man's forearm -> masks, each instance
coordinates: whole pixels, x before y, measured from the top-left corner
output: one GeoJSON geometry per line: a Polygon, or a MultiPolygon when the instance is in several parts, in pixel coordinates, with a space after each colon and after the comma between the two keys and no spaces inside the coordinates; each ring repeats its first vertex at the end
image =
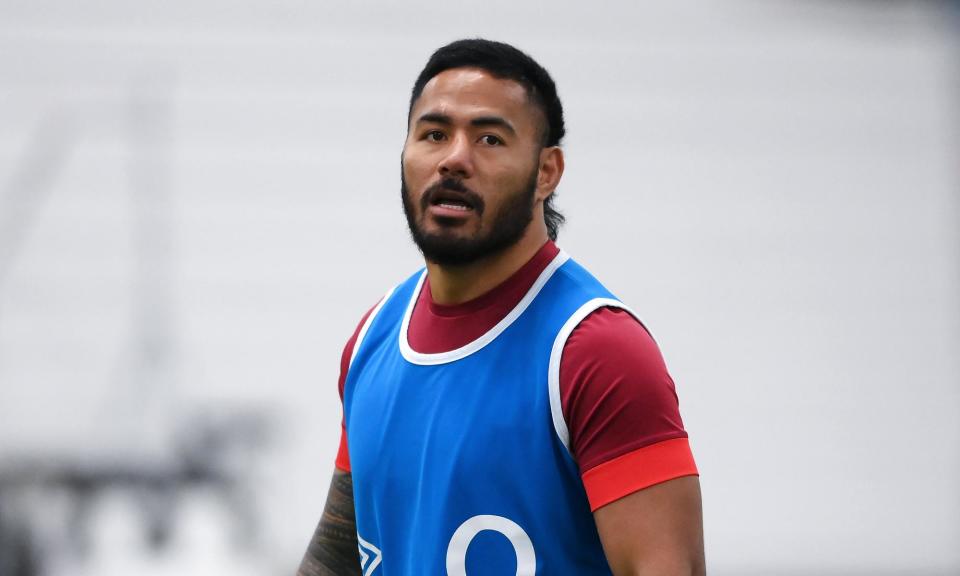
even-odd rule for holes
{"type": "Polygon", "coordinates": [[[298,576],[344,576],[361,575],[353,496],[352,477],[349,473],[337,469],[334,473],[323,514],[298,571],[298,576]]]}

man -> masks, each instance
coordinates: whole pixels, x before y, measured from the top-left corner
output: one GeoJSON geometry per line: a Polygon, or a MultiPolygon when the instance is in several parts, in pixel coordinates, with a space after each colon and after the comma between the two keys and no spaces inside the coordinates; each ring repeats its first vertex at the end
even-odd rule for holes
{"type": "Polygon", "coordinates": [[[300,574],[426,575],[533,574],[562,575],[623,574],[668,575],[704,574],[700,489],[674,389],[655,343],[631,312],[553,243],[563,218],[551,204],[564,169],[562,108],[550,75],[527,55],[507,44],[463,39],[435,52],[414,85],[402,158],[402,200],[411,233],[427,267],[396,287],[365,315],[342,355],[340,384],[345,427],[324,514],[300,568],[300,574]]]}

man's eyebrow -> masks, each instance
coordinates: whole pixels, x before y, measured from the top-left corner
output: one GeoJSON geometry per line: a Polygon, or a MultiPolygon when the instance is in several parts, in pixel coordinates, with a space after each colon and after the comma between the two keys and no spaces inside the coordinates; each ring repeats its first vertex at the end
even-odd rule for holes
{"type": "Polygon", "coordinates": [[[437,113],[426,113],[417,118],[417,123],[421,123],[425,122],[430,123],[435,123],[439,124],[448,125],[452,124],[452,119],[448,116],[443,114],[437,113]]]}
{"type": "MultiPolygon", "coordinates": [[[[516,135],[516,131],[512,124],[504,118],[497,116],[482,116],[471,119],[470,124],[477,127],[494,126],[502,127],[513,135],[516,135]]],[[[439,113],[426,113],[417,118],[417,123],[432,123],[444,125],[452,125],[453,121],[451,117],[447,115],[439,113]]]]}
{"type": "Polygon", "coordinates": [[[484,116],[482,117],[478,117],[471,120],[471,125],[480,127],[489,126],[498,126],[504,128],[513,135],[516,135],[516,131],[510,122],[501,117],[495,116],[484,116]]]}

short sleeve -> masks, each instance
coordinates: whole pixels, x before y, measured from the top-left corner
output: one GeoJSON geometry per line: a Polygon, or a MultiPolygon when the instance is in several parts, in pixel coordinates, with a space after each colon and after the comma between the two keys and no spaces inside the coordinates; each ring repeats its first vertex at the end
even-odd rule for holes
{"type": "Polygon", "coordinates": [[[680,414],[677,394],[658,347],[646,329],[627,311],[614,308],[601,308],[585,318],[571,334],[564,348],[560,369],[560,390],[562,410],[570,435],[570,448],[579,468],[593,510],[638,490],[678,477],[698,474],[680,414]]]}
{"type": "MultiPolygon", "coordinates": [[[[375,307],[369,310],[364,314],[356,328],[344,347],[341,355],[339,376],[338,379],[338,389],[342,407],[345,383],[352,356],[360,331],[375,307]]],[[[345,420],[342,415],[341,421],[341,425],[339,446],[335,461],[335,466],[339,469],[346,472],[350,472],[350,462],[345,425],[345,420]]]]}

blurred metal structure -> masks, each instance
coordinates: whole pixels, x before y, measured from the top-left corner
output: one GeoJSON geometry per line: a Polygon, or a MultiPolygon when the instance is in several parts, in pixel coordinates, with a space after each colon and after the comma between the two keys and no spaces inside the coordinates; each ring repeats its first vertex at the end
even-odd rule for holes
{"type": "MultiPolygon", "coordinates": [[[[23,159],[15,167],[11,175],[0,190],[0,292],[4,287],[5,280],[35,218],[52,192],[53,186],[62,171],[75,138],[71,119],[60,113],[53,113],[34,130],[33,136],[25,148],[23,159]]],[[[0,310],[0,321],[2,321],[2,310],[0,310]]]]}
{"type": "Polygon", "coordinates": [[[259,546],[254,495],[246,470],[268,438],[268,422],[256,414],[238,414],[214,419],[204,416],[181,430],[182,439],[172,463],[157,464],[146,459],[138,462],[125,459],[98,462],[85,459],[6,459],[0,463],[0,576],[36,576],[59,573],[50,570],[50,566],[81,564],[90,551],[90,517],[106,492],[121,492],[131,497],[140,513],[144,538],[151,549],[160,551],[169,543],[180,501],[190,491],[210,491],[234,520],[233,540],[238,549],[249,550],[259,546]]]}
{"type": "MultiPolygon", "coordinates": [[[[260,545],[254,493],[249,482],[251,465],[269,440],[271,423],[266,414],[256,411],[212,412],[176,406],[174,312],[171,300],[171,224],[173,217],[167,182],[169,104],[164,82],[154,78],[134,84],[127,120],[129,148],[127,175],[132,198],[135,269],[131,347],[120,357],[127,363],[118,370],[117,396],[103,401],[121,409],[110,411],[110,437],[117,439],[115,445],[102,447],[95,455],[0,453],[0,576],[47,576],[71,572],[73,566],[81,565],[91,551],[90,518],[107,492],[129,495],[140,515],[145,543],[157,552],[169,544],[182,497],[194,491],[212,494],[233,521],[232,540],[239,549],[250,550],[260,545]]],[[[58,114],[38,128],[22,162],[0,194],[0,289],[35,219],[48,198],[76,137],[70,118],[58,114]]]]}

